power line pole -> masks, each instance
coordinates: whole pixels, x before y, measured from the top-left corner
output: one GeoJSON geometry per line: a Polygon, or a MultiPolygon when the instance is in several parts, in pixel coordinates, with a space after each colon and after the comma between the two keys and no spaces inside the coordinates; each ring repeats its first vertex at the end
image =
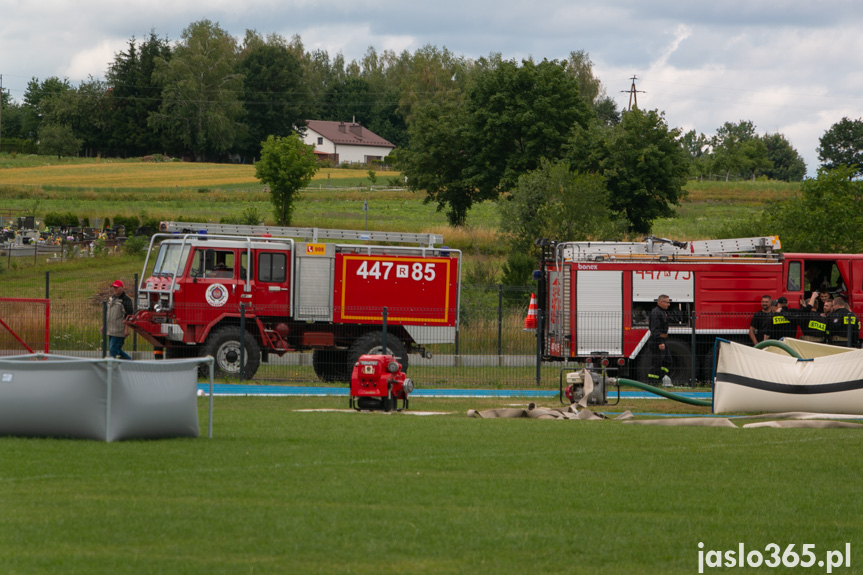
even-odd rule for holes
{"type": "Polygon", "coordinates": [[[637,93],[647,93],[641,90],[637,90],[635,82],[637,78],[634,74],[631,79],[632,81],[631,88],[627,91],[625,90],[620,92],[624,93],[628,92],[630,96],[629,101],[629,105],[628,110],[631,110],[633,107],[637,109],[638,108],[637,101],[637,93]]]}

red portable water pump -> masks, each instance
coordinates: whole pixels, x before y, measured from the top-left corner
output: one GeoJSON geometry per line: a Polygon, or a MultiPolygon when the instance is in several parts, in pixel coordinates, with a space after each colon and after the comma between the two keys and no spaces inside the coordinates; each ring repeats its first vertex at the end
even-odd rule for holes
{"type": "Polygon", "coordinates": [[[361,355],[353,368],[350,386],[350,407],[357,410],[381,410],[386,411],[397,410],[398,400],[402,400],[402,409],[408,409],[409,395],[413,390],[414,386],[412,380],[406,377],[405,373],[401,371],[402,367],[393,355],[369,355],[361,355]]]}

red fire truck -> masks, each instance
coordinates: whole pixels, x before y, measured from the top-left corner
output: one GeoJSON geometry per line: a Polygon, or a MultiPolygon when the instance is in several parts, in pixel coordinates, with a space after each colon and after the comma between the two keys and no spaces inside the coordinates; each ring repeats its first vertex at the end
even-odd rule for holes
{"type": "Polygon", "coordinates": [[[540,341],[543,358],[548,361],[605,361],[622,369],[622,373],[643,381],[650,366],[648,316],[658,296],[666,293],[671,299],[668,348],[673,360],[670,377],[677,383],[689,381],[694,372],[697,379],[706,380],[712,367],[713,346],[716,336],[747,343],[751,316],[760,309],[761,296],[786,297],[792,308],[797,308],[801,299],[826,286],[831,294],[845,296],[855,314],[863,315],[863,255],[780,253],[779,239],[772,237],[683,242],[651,237],[642,242],[543,242],[539,276],[538,305],[542,326],[540,341]]]}
{"type": "Polygon", "coordinates": [[[437,245],[443,241],[440,235],[174,222],[161,222],[161,233],[153,236],[138,291],[138,312],[126,323],[168,358],[213,355],[217,373],[251,378],[272,353],[280,356],[290,351],[313,350],[312,363],[319,378],[329,381],[348,381],[354,364],[360,355],[384,353],[395,356],[406,370],[409,352],[429,356],[426,345],[454,342],[459,319],[461,252],[437,245]],[[422,244],[418,246],[369,245],[369,242],[422,244]],[[384,321],[387,327],[386,350],[382,349],[384,321]],[[356,243],[328,243],[320,240],[337,240],[356,243]]]}

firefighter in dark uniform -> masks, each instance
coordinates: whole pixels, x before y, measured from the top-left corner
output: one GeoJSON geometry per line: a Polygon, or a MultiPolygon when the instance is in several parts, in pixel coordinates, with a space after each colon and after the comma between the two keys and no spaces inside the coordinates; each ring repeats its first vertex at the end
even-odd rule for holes
{"type": "Polygon", "coordinates": [[[753,345],[755,345],[764,340],[769,332],[772,316],[772,299],[770,295],[764,295],[761,299],[761,310],[757,311],[753,316],[750,323],[749,334],[750,339],[753,345]]]}
{"type": "Polygon", "coordinates": [[[780,297],[774,306],[774,311],[771,317],[771,325],[769,339],[778,340],[787,337],[794,337],[796,334],[797,327],[791,314],[788,308],[787,298],[780,297]]]}
{"type": "Polygon", "coordinates": [[[828,329],[829,342],[835,345],[843,345],[847,347],[858,347],[860,322],[854,313],[850,310],[848,305],[844,298],[840,297],[836,297],[833,301],[833,311],[827,316],[828,320],[828,329]]]}
{"type": "Polygon", "coordinates": [[[668,334],[668,317],[667,310],[670,304],[670,296],[662,294],[657,299],[657,306],[650,312],[649,323],[650,338],[648,343],[651,354],[651,367],[648,375],[649,383],[653,385],[661,384],[666,387],[671,387],[670,379],[665,379],[668,375],[671,357],[666,345],[668,334]]]}
{"type": "Polygon", "coordinates": [[[796,322],[801,331],[801,339],[807,341],[824,343],[827,338],[827,319],[825,314],[818,311],[819,296],[819,292],[813,291],[808,303],[804,303],[801,297],[801,309],[796,315],[796,322]]]}

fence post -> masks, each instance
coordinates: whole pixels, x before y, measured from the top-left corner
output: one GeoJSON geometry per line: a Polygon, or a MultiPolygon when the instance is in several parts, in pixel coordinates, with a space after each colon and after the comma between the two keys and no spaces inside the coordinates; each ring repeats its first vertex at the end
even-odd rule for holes
{"type": "Polygon", "coordinates": [[[542,338],[544,318],[544,309],[538,309],[537,312],[536,346],[536,384],[538,388],[541,383],[542,344],[542,338]]]}
{"type": "Polygon", "coordinates": [[[385,305],[382,310],[382,354],[386,355],[387,351],[387,325],[388,309],[385,305]]]}
{"type": "Polygon", "coordinates": [[[455,340],[454,344],[455,348],[454,351],[454,355],[458,356],[459,354],[459,343],[460,325],[460,321],[457,327],[456,326],[455,340]]]}
{"type": "Polygon", "coordinates": [[[245,304],[241,302],[240,307],[240,350],[239,369],[240,381],[244,381],[244,372],[245,348],[244,344],[245,336],[245,304]]]}
{"type": "Polygon", "coordinates": [[[107,330],[107,302],[103,300],[102,305],[102,358],[107,357],[107,337],[108,339],[107,330]]]}
{"type": "Polygon", "coordinates": [[[691,372],[690,387],[696,387],[697,357],[698,357],[697,350],[696,325],[696,313],[694,309],[690,312],[691,330],[691,372]]]}
{"type": "MultiPolygon", "coordinates": [[[[138,274],[136,273],[134,274],[133,303],[133,311],[136,312],[138,311],[138,274]]],[[[133,337],[132,348],[133,352],[137,352],[137,331],[133,331],[133,337]]]]}
{"type": "Polygon", "coordinates": [[[498,344],[497,348],[498,352],[498,356],[502,356],[502,314],[503,292],[503,288],[502,284],[498,284],[498,344]]]}
{"type": "Polygon", "coordinates": [[[46,270],[45,275],[45,299],[50,299],[50,270],[46,270]]]}

